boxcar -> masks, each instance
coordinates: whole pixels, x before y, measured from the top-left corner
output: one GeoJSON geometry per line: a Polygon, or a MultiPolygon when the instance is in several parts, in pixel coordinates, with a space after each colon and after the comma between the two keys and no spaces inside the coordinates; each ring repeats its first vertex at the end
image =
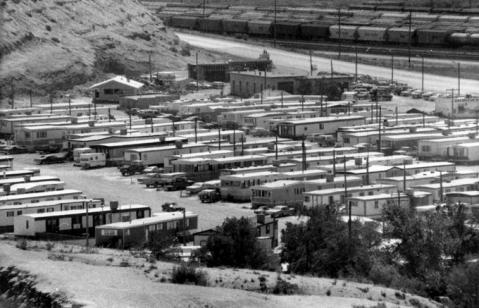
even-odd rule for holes
{"type": "Polygon", "coordinates": [[[438,21],[453,22],[467,22],[469,18],[469,16],[453,15],[441,15],[440,17],[439,15],[438,21]]]}
{"type": "Polygon", "coordinates": [[[252,20],[248,22],[248,34],[255,36],[260,36],[264,37],[269,36],[271,35],[271,31],[272,21],[260,20],[252,20]]]}
{"type": "Polygon", "coordinates": [[[409,15],[409,13],[403,12],[384,12],[381,17],[384,18],[400,19],[404,19],[408,17],[409,15]]]}
{"type": "Polygon", "coordinates": [[[427,13],[431,12],[431,8],[430,7],[426,7],[410,6],[404,6],[404,11],[409,12],[409,11],[416,12],[420,12],[427,13]]]}
{"type": "Polygon", "coordinates": [[[342,25],[346,25],[363,26],[368,26],[371,24],[371,20],[370,18],[352,17],[350,18],[342,19],[341,21],[342,25]]]}
{"type": "Polygon", "coordinates": [[[417,29],[417,34],[418,44],[429,45],[429,44],[436,45],[442,45],[447,43],[449,36],[451,32],[450,30],[436,29],[430,29],[420,28],[422,29],[417,29]]]}
{"type": "Polygon", "coordinates": [[[295,39],[299,37],[300,25],[301,24],[297,22],[283,21],[278,21],[277,20],[276,25],[271,26],[274,27],[272,31],[276,30],[276,33],[277,37],[282,38],[295,39]]]}
{"type": "Polygon", "coordinates": [[[471,45],[478,46],[479,46],[479,33],[472,33],[470,36],[470,41],[471,45]]]}
{"type": "Polygon", "coordinates": [[[301,39],[306,39],[304,40],[313,39],[328,39],[329,37],[329,30],[330,24],[320,23],[303,23],[300,27],[300,35],[301,39]]]}
{"type": "Polygon", "coordinates": [[[198,21],[198,30],[207,32],[218,33],[222,33],[223,31],[223,20],[220,18],[207,17],[205,18],[199,18],[198,21]]]}
{"type": "Polygon", "coordinates": [[[455,32],[457,33],[452,33],[449,38],[449,42],[454,45],[457,46],[467,45],[470,44],[470,34],[468,33],[459,33],[455,32]]]}
{"type": "MultiPolygon", "coordinates": [[[[393,43],[404,44],[408,44],[409,42],[409,27],[407,26],[405,27],[393,27],[388,29],[388,33],[387,38],[388,38],[388,42],[393,43]]],[[[414,44],[417,42],[416,29],[417,28],[411,28],[411,43],[414,44]]]]}
{"type": "Polygon", "coordinates": [[[357,32],[358,36],[357,40],[359,41],[368,42],[368,41],[373,42],[386,42],[387,40],[387,27],[376,27],[362,26],[358,28],[357,32]]]}
{"type": "Polygon", "coordinates": [[[471,15],[479,15],[479,8],[463,8],[462,10],[462,14],[471,15]]]}
{"type": "Polygon", "coordinates": [[[406,22],[404,18],[396,18],[382,17],[380,18],[372,19],[371,22],[372,25],[383,26],[400,26],[406,22]]]}
{"type": "Polygon", "coordinates": [[[244,34],[248,33],[248,21],[246,20],[229,18],[225,18],[224,20],[223,18],[223,28],[224,32],[229,33],[244,33],[244,34]]]}
{"type": "Polygon", "coordinates": [[[341,26],[341,34],[339,25],[333,25],[329,27],[330,35],[330,39],[339,40],[337,39],[355,41],[357,38],[357,31],[358,27],[356,26],[349,26],[347,25],[341,26]]]}
{"type": "MultiPolygon", "coordinates": [[[[412,13],[411,18],[413,23],[416,21],[421,21],[434,22],[438,20],[439,16],[440,15],[435,14],[417,13],[412,13]]],[[[408,17],[407,18],[408,20],[408,17]]]]}
{"type": "Polygon", "coordinates": [[[192,30],[198,28],[198,17],[180,15],[178,16],[172,16],[171,21],[171,25],[174,27],[183,28],[192,30]]]}

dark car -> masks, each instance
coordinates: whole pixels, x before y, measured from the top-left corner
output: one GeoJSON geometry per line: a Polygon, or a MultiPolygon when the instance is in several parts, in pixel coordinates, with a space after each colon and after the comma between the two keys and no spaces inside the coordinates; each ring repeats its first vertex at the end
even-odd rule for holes
{"type": "Polygon", "coordinates": [[[21,154],[26,153],[28,152],[26,148],[21,146],[15,145],[9,145],[0,149],[0,152],[6,154],[21,154]]]}
{"type": "Polygon", "coordinates": [[[183,177],[178,177],[180,178],[176,178],[163,188],[167,191],[185,190],[186,188],[187,187],[193,184],[194,182],[183,177]]]}
{"type": "Polygon", "coordinates": [[[60,153],[58,154],[53,154],[43,155],[38,158],[35,158],[34,161],[35,163],[40,164],[46,164],[63,163],[66,161],[68,153],[60,153]]]}

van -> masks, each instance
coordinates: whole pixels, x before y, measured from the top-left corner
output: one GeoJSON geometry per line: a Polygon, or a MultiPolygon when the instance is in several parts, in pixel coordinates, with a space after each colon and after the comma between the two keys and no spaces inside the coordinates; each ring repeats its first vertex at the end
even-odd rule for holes
{"type": "Polygon", "coordinates": [[[80,164],[80,155],[86,153],[92,153],[94,152],[93,149],[92,149],[88,147],[83,147],[85,148],[77,148],[73,149],[73,156],[74,166],[79,166],[80,164]]]}
{"type": "Polygon", "coordinates": [[[97,168],[106,166],[106,157],[104,153],[84,153],[80,155],[80,161],[79,166],[83,169],[97,168]]]}

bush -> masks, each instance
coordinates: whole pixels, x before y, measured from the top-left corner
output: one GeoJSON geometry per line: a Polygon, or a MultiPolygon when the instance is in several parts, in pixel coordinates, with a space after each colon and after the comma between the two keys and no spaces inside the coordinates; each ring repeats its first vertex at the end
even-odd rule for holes
{"type": "Polygon", "coordinates": [[[173,46],[169,48],[170,51],[176,53],[178,52],[177,48],[173,46]]]}
{"type": "Polygon", "coordinates": [[[18,241],[17,240],[16,247],[23,250],[27,250],[28,246],[27,248],[27,243],[26,239],[22,239],[18,241]]]}
{"type": "Polygon", "coordinates": [[[50,25],[46,25],[46,27],[45,27],[47,31],[51,31],[52,29],[50,25]]]}
{"type": "Polygon", "coordinates": [[[191,52],[190,47],[189,45],[186,45],[182,47],[180,52],[181,56],[183,56],[187,57],[191,56],[191,52]]]}
{"type": "Polygon", "coordinates": [[[291,283],[284,280],[279,277],[278,277],[275,285],[272,290],[273,295],[274,294],[282,294],[286,295],[297,294],[299,293],[299,286],[296,284],[291,283]]]}
{"type": "Polygon", "coordinates": [[[49,251],[50,251],[54,248],[55,244],[51,242],[47,242],[46,245],[46,250],[49,251]]]}
{"type": "Polygon", "coordinates": [[[183,263],[181,265],[174,268],[172,272],[171,279],[172,283],[181,284],[189,284],[205,286],[207,285],[207,275],[204,271],[200,270],[193,266],[183,263]]]}

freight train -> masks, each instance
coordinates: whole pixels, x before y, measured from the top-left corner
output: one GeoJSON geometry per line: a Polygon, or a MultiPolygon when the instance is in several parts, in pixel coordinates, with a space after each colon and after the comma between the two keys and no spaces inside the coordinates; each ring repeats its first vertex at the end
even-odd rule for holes
{"type": "Polygon", "coordinates": [[[370,4],[352,6],[348,9],[340,10],[335,9],[290,7],[277,7],[276,12],[270,7],[250,7],[244,6],[210,5],[201,6],[196,4],[174,3],[168,3],[160,7],[156,6],[155,9],[166,25],[179,28],[244,37],[255,37],[315,41],[342,41],[362,43],[393,44],[399,45],[457,47],[467,46],[474,49],[479,47],[479,9],[465,9],[453,10],[443,9],[409,8],[405,6],[382,6],[370,4]]]}

